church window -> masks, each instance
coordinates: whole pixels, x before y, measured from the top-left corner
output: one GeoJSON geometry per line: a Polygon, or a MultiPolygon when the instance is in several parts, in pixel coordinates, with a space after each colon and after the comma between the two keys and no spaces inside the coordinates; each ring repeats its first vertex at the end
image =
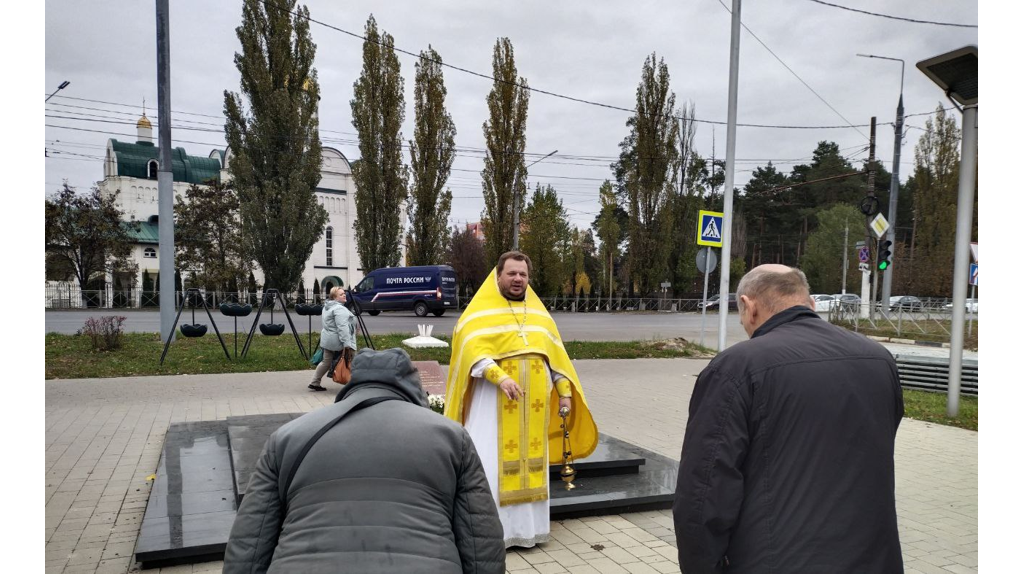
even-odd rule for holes
{"type": "Polygon", "coordinates": [[[148,179],[157,179],[158,166],[158,162],[155,160],[150,160],[147,165],[147,169],[148,179]]]}
{"type": "Polygon", "coordinates": [[[329,225],[326,229],[325,242],[326,240],[326,264],[328,267],[333,266],[333,228],[329,225]]]}
{"type": "Polygon", "coordinates": [[[147,258],[156,258],[157,254],[155,249],[151,247],[148,247],[144,249],[144,257],[147,258]]]}

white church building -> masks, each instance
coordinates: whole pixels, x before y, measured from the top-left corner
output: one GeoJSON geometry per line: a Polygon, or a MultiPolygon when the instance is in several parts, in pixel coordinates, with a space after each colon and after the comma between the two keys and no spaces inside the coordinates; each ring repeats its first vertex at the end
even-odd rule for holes
{"type": "MultiPolygon", "coordinates": [[[[133,218],[141,224],[136,236],[133,258],[138,267],[134,290],[142,289],[144,273],[154,280],[159,270],[157,173],[159,165],[159,150],[154,141],[152,124],[144,113],[137,123],[137,141],[131,143],[111,139],[107,142],[103,170],[103,179],[97,186],[105,193],[119,192],[118,203],[127,218],[133,218]]],[[[356,216],[354,198],[356,190],[350,163],[343,153],[333,148],[323,147],[322,178],[315,190],[317,201],[327,210],[329,217],[325,232],[317,243],[302,275],[303,286],[309,291],[316,283],[324,293],[334,286],[353,286],[361,280],[364,273],[359,264],[353,227],[356,216]]],[[[176,197],[184,197],[186,189],[193,184],[201,185],[211,180],[230,181],[228,168],[232,159],[231,149],[213,149],[206,157],[188,155],[183,147],[172,149],[173,190],[176,197]]],[[[108,278],[107,283],[114,289],[127,278],[108,278]]],[[[258,284],[263,285],[262,271],[256,265],[254,272],[258,284]]],[[[402,209],[402,225],[404,229],[406,214],[402,209]]]]}

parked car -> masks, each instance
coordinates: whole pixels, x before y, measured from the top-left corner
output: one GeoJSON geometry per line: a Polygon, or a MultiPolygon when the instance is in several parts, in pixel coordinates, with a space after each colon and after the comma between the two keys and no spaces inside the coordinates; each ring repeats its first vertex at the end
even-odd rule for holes
{"type": "Polygon", "coordinates": [[[916,296],[894,296],[889,298],[889,306],[890,310],[903,310],[918,311],[922,310],[924,306],[922,301],[916,296]]]}
{"type": "Polygon", "coordinates": [[[836,310],[848,312],[854,312],[859,310],[861,303],[861,299],[859,296],[852,294],[835,294],[831,296],[835,299],[830,310],[836,310]]]}
{"type": "MultiPolygon", "coordinates": [[[[709,297],[707,303],[707,309],[718,309],[720,304],[720,295],[716,294],[709,297]]],[[[728,310],[738,310],[738,305],[735,293],[728,293],[728,310]]]]}
{"type": "Polygon", "coordinates": [[[436,316],[442,316],[448,308],[457,308],[456,276],[452,266],[416,266],[406,267],[380,268],[372,271],[352,290],[352,301],[350,305],[354,313],[358,314],[364,311],[374,317],[382,311],[403,310],[413,310],[418,317],[425,317],[429,311],[436,316]]]}
{"type": "Polygon", "coordinates": [[[819,312],[827,312],[831,311],[833,305],[836,300],[835,296],[824,294],[815,294],[810,297],[815,303],[815,310],[819,312]]]}
{"type": "MultiPolygon", "coordinates": [[[[978,298],[967,298],[965,301],[965,308],[966,312],[973,313],[978,313],[978,298]]],[[[944,306],[945,309],[952,311],[953,305],[952,303],[949,303],[944,306]]]]}

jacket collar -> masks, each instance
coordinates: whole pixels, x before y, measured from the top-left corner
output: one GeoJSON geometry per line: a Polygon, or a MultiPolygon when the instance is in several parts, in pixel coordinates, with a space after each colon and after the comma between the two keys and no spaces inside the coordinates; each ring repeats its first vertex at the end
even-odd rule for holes
{"type": "Polygon", "coordinates": [[[764,335],[779,326],[793,321],[800,320],[813,317],[813,318],[820,319],[817,313],[806,306],[802,305],[797,305],[784,310],[772,316],[755,331],[751,337],[751,339],[764,335]]]}

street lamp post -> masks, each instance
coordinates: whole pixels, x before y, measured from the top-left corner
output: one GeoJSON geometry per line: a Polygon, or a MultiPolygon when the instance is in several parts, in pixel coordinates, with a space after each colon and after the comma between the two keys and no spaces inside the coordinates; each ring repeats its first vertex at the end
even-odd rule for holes
{"type": "MultiPolygon", "coordinates": [[[[889,206],[888,216],[890,225],[888,230],[886,239],[895,245],[896,237],[898,195],[900,183],[899,175],[904,119],[903,92],[905,63],[903,59],[866,54],[856,54],[860,57],[897,61],[901,63],[901,74],[900,93],[897,107],[895,124],[894,128],[895,136],[891,176],[889,206]]],[[[893,270],[889,267],[885,271],[883,277],[883,283],[881,299],[883,309],[887,309],[891,295],[893,270]]]]}
{"type": "Polygon", "coordinates": [[[967,46],[917,63],[917,67],[943,90],[950,100],[963,107],[962,142],[954,254],[952,315],[947,400],[947,416],[954,417],[958,415],[963,349],[965,310],[968,277],[968,261],[971,237],[977,161],[978,67],[978,46],[967,46]]]}
{"type": "Polygon", "coordinates": [[[64,80],[58,87],[54,92],[47,96],[43,103],[45,103],[56,94],[60,91],[66,88],[70,83],[70,81],[64,80]]]}

